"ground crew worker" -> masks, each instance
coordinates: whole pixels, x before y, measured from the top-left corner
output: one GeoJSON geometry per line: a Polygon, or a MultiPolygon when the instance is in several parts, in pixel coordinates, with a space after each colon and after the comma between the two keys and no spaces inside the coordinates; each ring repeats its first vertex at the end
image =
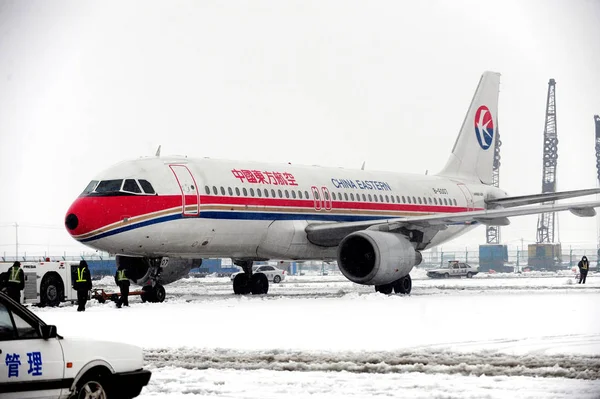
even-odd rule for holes
{"type": "Polygon", "coordinates": [[[580,277],[579,284],[585,284],[586,279],[589,268],[589,264],[588,260],[586,256],[583,256],[581,260],[578,264],[579,269],[580,273],[580,277]]]}
{"type": "Polygon", "coordinates": [[[121,295],[117,301],[117,306],[119,309],[123,305],[128,307],[128,298],[130,282],[128,276],[127,278],[126,270],[123,266],[119,266],[118,270],[116,271],[115,278],[115,283],[119,286],[121,295]]]}
{"type": "Polygon", "coordinates": [[[88,293],[92,288],[92,284],[91,277],[86,260],[82,260],[76,270],[77,273],[74,285],[74,288],[77,292],[78,306],[77,311],[85,311],[85,307],[88,297],[88,293]]]}
{"type": "Polygon", "coordinates": [[[21,265],[19,261],[15,261],[12,267],[8,271],[7,290],[7,294],[15,301],[20,303],[21,290],[23,290],[25,282],[23,270],[20,267],[21,265]]]}

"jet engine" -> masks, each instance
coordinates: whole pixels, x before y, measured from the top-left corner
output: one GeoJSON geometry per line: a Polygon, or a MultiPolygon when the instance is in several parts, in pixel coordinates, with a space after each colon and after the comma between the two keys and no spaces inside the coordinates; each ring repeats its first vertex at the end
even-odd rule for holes
{"type": "Polygon", "coordinates": [[[196,268],[202,263],[202,259],[166,258],[168,257],[158,258],[136,257],[120,255],[116,255],[116,261],[117,267],[124,266],[127,270],[128,277],[137,284],[142,286],[146,285],[154,278],[159,284],[166,285],[187,276],[191,268],[196,268]]]}
{"type": "Polygon", "coordinates": [[[356,283],[368,285],[382,285],[391,283],[409,274],[413,267],[421,263],[422,259],[420,252],[416,251],[407,238],[400,234],[368,230],[362,230],[350,234],[343,239],[338,248],[338,266],[342,273],[350,280],[356,283]]]}

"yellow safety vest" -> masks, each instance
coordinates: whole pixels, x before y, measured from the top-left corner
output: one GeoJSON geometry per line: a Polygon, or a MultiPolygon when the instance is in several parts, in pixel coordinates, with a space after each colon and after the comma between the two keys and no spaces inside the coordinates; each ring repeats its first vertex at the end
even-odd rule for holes
{"type": "Polygon", "coordinates": [[[125,276],[125,270],[119,270],[117,271],[118,281],[124,281],[129,279],[125,276]]]}
{"type": "Polygon", "coordinates": [[[84,278],[84,275],[85,267],[83,268],[78,268],[77,271],[77,278],[76,282],[84,282],[88,281],[84,278]]]}
{"type": "Polygon", "coordinates": [[[19,275],[19,271],[20,269],[16,267],[11,267],[11,270],[9,282],[18,283],[22,282],[21,281],[19,275]]]}
{"type": "Polygon", "coordinates": [[[588,268],[588,262],[582,262],[582,270],[587,270],[588,268]]]}

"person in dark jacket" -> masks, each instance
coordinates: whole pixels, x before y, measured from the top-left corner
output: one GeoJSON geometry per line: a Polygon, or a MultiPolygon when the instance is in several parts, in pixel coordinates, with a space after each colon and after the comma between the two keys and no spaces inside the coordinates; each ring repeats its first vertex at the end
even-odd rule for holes
{"type": "Polygon", "coordinates": [[[115,278],[115,283],[119,286],[121,295],[117,301],[117,306],[119,309],[123,305],[128,307],[128,298],[130,282],[126,272],[126,270],[123,266],[119,266],[118,270],[116,271],[115,278]]]}
{"type": "Polygon", "coordinates": [[[92,284],[91,277],[86,260],[82,260],[76,270],[77,273],[75,277],[75,281],[73,285],[74,289],[77,291],[78,305],[77,311],[85,311],[85,307],[88,297],[88,293],[92,288],[92,284]]]}
{"type": "Polygon", "coordinates": [[[589,268],[589,264],[588,260],[586,256],[583,256],[581,260],[578,264],[579,269],[580,273],[580,277],[579,284],[585,284],[586,279],[589,268]]]}
{"type": "Polygon", "coordinates": [[[6,284],[7,289],[6,290],[8,295],[15,301],[20,303],[21,292],[24,288],[25,283],[24,274],[19,261],[15,261],[12,267],[8,269],[7,274],[8,278],[6,284]]]}

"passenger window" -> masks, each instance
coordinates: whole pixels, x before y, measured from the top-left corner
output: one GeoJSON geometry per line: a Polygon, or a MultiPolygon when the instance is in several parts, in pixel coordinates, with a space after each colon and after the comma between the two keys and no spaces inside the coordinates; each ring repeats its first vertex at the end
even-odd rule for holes
{"type": "Polygon", "coordinates": [[[295,191],[292,190],[291,193],[293,199],[297,198],[296,197],[296,195],[295,191]]]}
{"type": "Polygon", "coordinates": [[[374,197],[374,202],[378,202],[378,198],[377,195],[372,196],[374,197]]]}
{"type": "Polygon", "coordinates": [[[287,190],[285,190],[285,197],[287,198],[291,197],[289,195],[289,191],[287,190]]]}
{"type": "Polygon", "coordinates": [[[256,190],[258,197],[262,197],[262,193],[261,189],[257,189],[257,192],[256,190]]]}
{"type": "Polygon", "coordinates": [[[372,198],[371,194],[368,194],[368,198],[369,202],[372,202],[372,198]]]}
{"type": "Polygon", "coordinates": [[[41,338],[37,329],[32,326],[18,315],[14,313],[12,313],[16,328],[18,337],[19,339],[34,338],[41,338]]]}
{"type": "Polygon", "coordinates": [[[402,196],[402,203],[406,203],[406,201],[405,196],[402,196]]]}
{"type": "Polygon", "coordinates": [[[216,187],[217,186],[213,186],[213,193],[214,195],[218,195],[218,191],[216,187]]]}
{"type": "Polygon", "coordinates": [[[139,183],[144,193],[149,194],[154,194],[156,193],[151,184],[151,183],[146,180],[142,179],[139,179],[139,183]]]}
{"type": "Polygon", "coordinates": [[[387,194],[385,197],[385,202],[388,203],[389,203],[389,197],[387,194]]]}
{"type": "Polygon", "coordinates": [[[207,195],[210,195],[210,188],[207,186],[205,186],[205,191],[207,195]]]}
{"type": "Polygon", "coordinates": [[[380,197],[380,200],[383,204],[384,200],[383,195],[378,196],[380,197]]]}
{"type": "Polygon", "coordinates": [[[298,191],[298,198],[301,199],[303,198],[302,193],[299,189],[298,191]]]}
{"type": "Polygon", "coordinates": [[[346,201],[349,201],[348,193],[344,193],[344,197],[346,201]]]}
{"type": "Polygon", "coordinates": [[[240,192],[239,188],[237,187],[236,186],[235,191],[237,196],[240,196],[241,195],[240,192]]]}
{"type": "Polygon", "coordinates": [[[434,201],[435,205],[438,205],[438,201],[437,198],[434,198],[434,201]]]}
{"type": "Polygon", "coordinates": [[[320,199],[319,194],[318,190],[317,192],[315,187],[314,195],[316,200],[320,199]]]}
{"type": "Polygon", "coordinates": [[[332,198],[333,200],[337,200],[336,197],[336,193],[334,192],[332,192],[332,198]]]}
{"type": "Polygon", "coordinates": [[[82,195],[91,193],[92,192],[93,192],[98,183],[98,181],[94,180],[88,184],[82,193],[82,195]]]}
{"type": "Polygon", "coordinates": [[[323,196],[324,194],[324,199],[327,200],[329,200],[329,195],[327,191],[324,191],[323,196]]]}
{"type": "Polygon", "coordinates": [[[398,203],[402,202],[400,200],[400,198],[397,194],[396,199],[397,203],[398,203]]]}
{"type": "Polygon", "coordinates": [[[220,189],[222,195],[224,196],[225,194],[225,190],[223,186],[221,186],[220,189]]]}
{"type": "Polygon", "coordinates": [[[250,194],[253,198],[255,195],[253,188],[250,188],[249,190],[250,192],[250,194]]]}
{"type": "Polygon", "coordinates": [[[310,199],[310,195],[309,197],[308,191],[306,191],[304,192],[305,196],[306,199],[310,199]]]}
{"type": "Polygon", "coordinates": [[[367,201],[366,196],[365,194],[362,194],[362,198],[365,203],[367,201]]]}
{"type": "Polygon", "coordinates": [[[230,196],[233,196],[233,191],[231,187],[228,187],[228,192],[230,196]]]}
{"type": "Polygon", "coordinates": [[[391,196],[390,196],[392,204],[393,203],[395,203],[395,199],[393,195],[391,196]]]}
{"type": "Polygon", "coordinates": [[[274,189],[272,189],[271,192],[273,198],[276,198],[276,194],[274,189]]]}
{"type": "Polygon", "coordinates": [[[0,341],[10,340],[16,338],[15,330],[8,309],[2,304],[0,304],[0,341]]]}
{"type": "Polygon", "coordinates": [[[264,196],[268,198],[269,197],[269,193],[268,189],[264,189],[264,196]]]}
{"type": "Polygon", "coordinates": [[[415,198],[413,195],[412,199],[414,204],[417,204],[416,196],[415,198]]]}
{"type": "Polygon", "coordinates": [[[283,198],[282,190],[279,189],[278,192],[279,198],[283,198]]]}
{"type": "Polygon", "coordinates": [[[353,202],[354,200],[354,194],[352,193],[350,193],[350,198],[353,202]]]}
{"type": "Polygon", "coordinates": [[[141,193],[141,189],[139,187],[137,183],[134,179],[126,179],[123,186],[123,191],[135,193],[141,193]]]}
{"type": "Polygon", "coordinates": [[[413,203],[411,201],[411,197],[407,197],[407,203],[409,204],[413,203]]]}
{"type": "Polygon", "coordinates": [[[243,194],[246,198],[248,195],[248,193],[246,188],[243,188],[242,190],[243,192],[243,194]]]}
{"type": "Polygon", "coordinates": [[[108,180],[104,181],[101,181],[98,185],[95,190],[95,192],[99,193],[103,193],[116,192],[120,191],[123,180],[108,180]]]}
{"type": "Polygon", "coordinates": [[[456,205],[457,207],[457,203],[456,199],[453,199],[455,207],[456,205]]]}

